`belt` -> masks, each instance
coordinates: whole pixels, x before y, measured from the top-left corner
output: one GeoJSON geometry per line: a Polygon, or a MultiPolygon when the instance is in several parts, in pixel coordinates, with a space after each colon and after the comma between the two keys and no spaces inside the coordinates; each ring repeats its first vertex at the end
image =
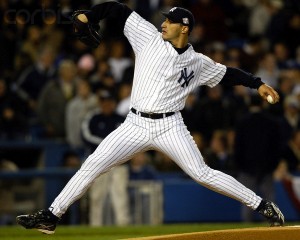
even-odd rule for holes
{"type": "Polygon", "coordinates": [[[175,112],[161,113],[146,113],[137,111],[135,108],[131,108],[131,110],[134,114],[139,115],[146,118],[155,119],[159,119],[171,116],[175,114],[175,112]]]}

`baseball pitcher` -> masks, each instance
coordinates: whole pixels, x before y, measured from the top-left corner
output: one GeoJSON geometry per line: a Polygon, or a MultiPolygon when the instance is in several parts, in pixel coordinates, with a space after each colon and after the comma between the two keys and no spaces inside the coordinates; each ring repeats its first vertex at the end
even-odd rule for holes
{"type": "Polygon", "coordinates": [[[129,41],[135,54],[135,67],[132,91],[130,112],[123,124],[105,138],[93,153],[88,157],[79,170],[67,184],[48,209],[41,210],[33,214],[17,216],[17,222],[26,228],[34,228],[48,234],[54,233],[58,221],[72,203],[80,198],[98,176],[108,171],[115,166],[123,163],[130,159],[137,153],[149,150],[161,151],[172,159],[193,179],[200,184],[214,191],[232,198],[240,202],[263,215],[270,222],[270,226],[283,226],[285,217],[273,202],[263,199],[251,190],[247,188],[232,177],[219,171],[212,169],[206,165],[201,154],[183,121],[180,111],[184,108],[185,101],[189,93],[199,86],[206,85],[212,88],[218,84],[230,86],[241,85],[257,90],[261,97],[265,99],[270,95],[275,103],[279,101],[279,95],[274,89],[262,82],[260,78],[236,68],[231,68],[215,62],[205,55],[195,52],[187,40],[194,25],[194,18],[191,12],[184,8],[174,7],[168,12],[164,12],[165,19],[159,31],[149,22],[144,19],[125,5],[117,2],[106,2],[95,6],[91,10],[74,14],[74,29],[78,38],[92,47],[97,47],[101,40],[101,37],[94,26],[106,17],[116,17],[124,26],[124,34],[129,41]]]}

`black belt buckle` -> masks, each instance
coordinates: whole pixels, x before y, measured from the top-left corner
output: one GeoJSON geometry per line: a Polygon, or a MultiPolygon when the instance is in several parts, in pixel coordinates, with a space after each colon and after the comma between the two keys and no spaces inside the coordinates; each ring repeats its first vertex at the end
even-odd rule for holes
{"type": "Polygon", "coordinates": [[[150,113],[138,112],[136,109],[132,108],[131,109],[131,110],[133,113],[138,115],[139,113],[140,115],[141,116],[146,118],[155,119],[159,119],[170,116],[174,114],[174,112],[170,112],[163,114],[165,113],[150,113]]]}
{"type": "Polygon", "coordinates": [[[147,117],[151,119],[158,119],[163,118],[163,114],[151,113],[147,113],[147,117]]]}

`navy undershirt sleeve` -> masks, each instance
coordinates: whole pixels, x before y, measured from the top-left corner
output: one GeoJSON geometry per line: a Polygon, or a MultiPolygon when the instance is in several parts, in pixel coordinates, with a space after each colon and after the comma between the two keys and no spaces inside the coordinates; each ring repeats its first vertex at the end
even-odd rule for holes
{"type": "Polygon", "coordinates": [[[261,78],[257,77],[250,73],[244,71],[238,68],[227,67],[226,73],[225,74],[220,82],[221,85],[228,86],[242,85],[250,88],[257,89],[262,85],[264,84],[261,80],[261,78]]]}
{"type": "Polygon", "coordinates": [[[110,2],[107,2],[96,5],[91,8],[91,10],[86,13],[85,14],[90,22],[95,23],[99,23],[99,21],[105,18],[118,18],[123,25],[124,28],[125,24],[125,23],[127,19],[132,12],[132,10],[124,4],[119,3],[114,1],[110,2]]]}

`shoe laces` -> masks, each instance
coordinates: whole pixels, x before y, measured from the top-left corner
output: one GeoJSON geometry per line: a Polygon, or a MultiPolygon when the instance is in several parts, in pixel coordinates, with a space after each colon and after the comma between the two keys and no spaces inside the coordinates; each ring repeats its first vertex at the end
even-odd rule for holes
{"type": "Polygon", "coordinates": [[[275,211],[274,211],[272,206],[268,205],[270,206],[266,206],[266,207],[263,211],[263,215],[264,215],[269,218],[271,218],[275,215],[275,211]]]}

